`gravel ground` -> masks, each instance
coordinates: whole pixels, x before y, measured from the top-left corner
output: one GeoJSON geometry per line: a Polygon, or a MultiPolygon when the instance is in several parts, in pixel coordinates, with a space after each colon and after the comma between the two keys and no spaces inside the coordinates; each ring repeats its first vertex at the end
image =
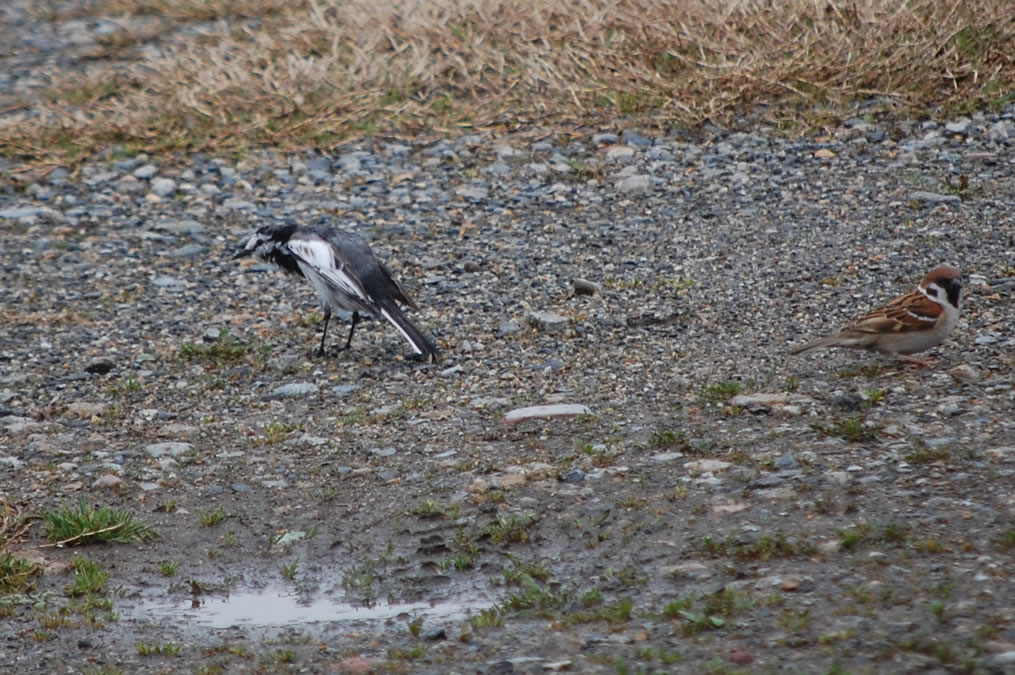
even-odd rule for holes
{"type": "Polygon", "coordinates": [[[44,566],[32,597],[4,595],[3,664],[13,672],[610,672],[1015,672],[1015,444],[1013,350],[1015,108],[961,120],[881,125],[854,119],[822,139],[785,140],[765,129],[656,137],[631,131],[562,137],[536,129],[510,136],[470,135],[431,143],[366,139],[321,155],[253,154],[238,163],[200,156],[111,156],[72,174],[60,168],[0,193],[0,482],[0,498],[33,514],[80,502],[130,509],[162,535],[151,543],[47,548],[42,524],[10,547],[44,566]],[[310,286],[260,263],[230,259],[250,230],[279,218],[324,218],[365,234],[422,307],[410,315],[444,350],[440,365],[419,366],[390,326],[370,321],[358,329],[351,352],[313,359],[321,319],[310,286]],[[967,292],[962,321],[930,369],[902,368],[889,358],[838,350],[790,359],[786,351],[911,288],[929,268],[944,261],[961,267],[967,292]],[[98,562],[108,573],[112,613],[66,595],[74,554],[98,562]],[[506,423],[507,412],[542,403],[587,405],[584,414],[506,423]]]}

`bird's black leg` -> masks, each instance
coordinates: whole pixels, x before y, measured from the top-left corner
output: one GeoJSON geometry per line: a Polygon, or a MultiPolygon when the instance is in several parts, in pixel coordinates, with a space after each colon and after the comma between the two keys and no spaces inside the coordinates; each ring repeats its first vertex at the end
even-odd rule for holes
{"type": "Polygon", "coordinates": [[[349,349],[355,328],[356,325],[359,319],[359,315],[357,311],[354,311],[352,315],[352,319],[350,331],[345,345],[342,350],[349,349]]]}
{"type": "Polygon", "coordinates": [[[324,313],[324,325],[321,343],[316,352],[317,357],[324,356],[325,352],[325,343],[327,331],[331,315],[331,311],[330,307],[326,307],[324,313]]]}

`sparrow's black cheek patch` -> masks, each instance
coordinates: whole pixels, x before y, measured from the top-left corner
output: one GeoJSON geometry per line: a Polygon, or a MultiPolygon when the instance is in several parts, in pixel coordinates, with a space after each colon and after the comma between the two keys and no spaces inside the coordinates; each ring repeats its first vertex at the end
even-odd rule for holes
{"type": "Polygon", "coordinates": [[[938,289],[932,286],[929,286],[926,288],[926,292],[929,296],[936,297],[938,296],[938,289]]]}
{"type": "Polygon", "coordinates": [[[947,297],[950,304],[958,308],[962,285],[957,281],[953,281],[947,288],[947,297]]]}

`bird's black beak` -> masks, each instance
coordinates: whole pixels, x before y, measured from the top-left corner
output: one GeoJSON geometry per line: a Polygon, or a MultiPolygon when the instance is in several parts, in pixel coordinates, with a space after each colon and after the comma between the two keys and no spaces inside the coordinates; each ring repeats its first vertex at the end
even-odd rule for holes
{"type": "Polygon", "coordinates": [[[246,248],[242,248],[236,252],[232,257],[233,260],[249,256],[251,255],[253,251],[246,248]]]}

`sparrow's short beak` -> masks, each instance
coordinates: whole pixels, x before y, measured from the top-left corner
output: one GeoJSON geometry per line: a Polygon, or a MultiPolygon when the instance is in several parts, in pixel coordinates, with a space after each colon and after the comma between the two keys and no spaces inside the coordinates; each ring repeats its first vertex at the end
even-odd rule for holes
{"type": "Polygon", "coordinates": [[[245,257],[251,255],[253,251],[246,248],[242,248],[235,253],[232,257],[233,261],[234,260],[245,257]]]}

